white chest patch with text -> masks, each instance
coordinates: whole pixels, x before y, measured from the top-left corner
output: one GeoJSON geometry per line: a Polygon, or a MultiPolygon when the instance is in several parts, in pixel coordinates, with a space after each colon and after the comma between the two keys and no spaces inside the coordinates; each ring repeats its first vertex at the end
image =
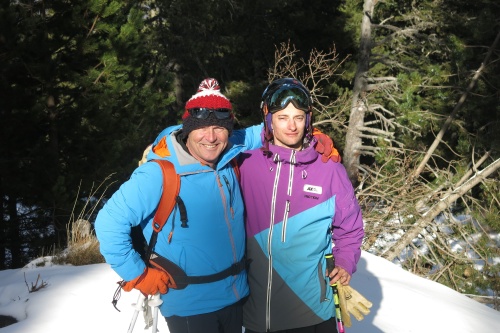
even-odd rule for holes
{"type": "Polygon", "coordinates": [[[311,185],[305,184],[303,189],[305,193],[306,192],[320,195],[321,193],[322,195],[322,187],[320,186],[311,185]]]}

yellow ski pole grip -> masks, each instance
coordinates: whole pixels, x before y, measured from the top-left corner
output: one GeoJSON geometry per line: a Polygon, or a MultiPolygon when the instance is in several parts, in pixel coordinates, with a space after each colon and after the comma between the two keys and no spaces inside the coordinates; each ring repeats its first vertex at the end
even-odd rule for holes
{"type": "MultiPolygon", "coordinates": [[[[339,333],[343,333],[345,332],[341,314],[341,312],[339,300],[339,295],[337,287],[337,283],[335,283],[331,285],[331,286],[333,293],[335,309],[336,318],[338,331],[339,333]]],[[[326,254],[325,256],[327,268],[327,271],[328,275],[332,272],[335,267],[335,260],[332,254],[326,254]]]]}

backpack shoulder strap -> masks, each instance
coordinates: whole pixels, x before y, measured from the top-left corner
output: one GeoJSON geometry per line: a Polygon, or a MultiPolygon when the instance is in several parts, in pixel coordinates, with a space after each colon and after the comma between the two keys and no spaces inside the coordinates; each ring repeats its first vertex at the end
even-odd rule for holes
{"type": "Polygon", "coordinates": [[[161,198],[155,215],[153,219],[153,228],[154,232],[159,233],[163,227],[166,222],[176,203],[176,199],[178,196],[180,188],[180,176],[176,172],[173,164],[166,160],[154,160],[154,162],[158,163],[162,169],[163,183],[163,189],[161,198]]]}
{"type": "MultiPolygon", "coordinates": [[[[154,232],[159,233],[162,229],[167,220],[174,208],[176,203],[180,200],[179,196],[180,186],[180,177],[175,170],[174,165],[170,162],[166,160],[152,160],[159,164],[162,170],[163,184],[162,195],[157,210],[153,219],[153,228],[154,232]]],[[[240,172],[236,158],[234,158],[230,161],[239,182],[240,178],[240,172]]],[[[181,221],[182,219],[184,228],[187,218],[181,216],[181,221]]],[[[184,216],[185,214],[185,208],[183,208],[184,216]]],[[[183,203],[181,202],[183,207],[183,203]]]]}
{"type": "Polygon", "coordinates": [[[240,172],[237,159],[236,158],[236,157],[232,159],[231,160],[230,162],[232,166],[238,180],[239,182],[240,180],[240,172]]]}

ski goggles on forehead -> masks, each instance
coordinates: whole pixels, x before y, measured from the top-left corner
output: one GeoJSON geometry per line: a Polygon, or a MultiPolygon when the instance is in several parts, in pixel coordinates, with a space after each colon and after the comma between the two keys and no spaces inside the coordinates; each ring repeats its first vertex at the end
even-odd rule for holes
{"type": "Polygon", "coordinates": [[[190,108],[192,109],[188,109],[189,114],[195,118],[198,119],[207,119],[211,112],[212,113],[213,113],[217,119],[221,120],[225,119],[229,119],[231,116],[231,110],[226,108],[210,109],[212,108],[190,108]]]}
{"type": "Polygon", "coordinates": [[[311,111],[311,100],[309,94],[304,90],[299,87],[284,85],[278,89],[271,94],[269,94],[265,101],[269,112],[274,113],[283,109],[291,102],[296,108],[301,110],[307,112],[311,111]]]}

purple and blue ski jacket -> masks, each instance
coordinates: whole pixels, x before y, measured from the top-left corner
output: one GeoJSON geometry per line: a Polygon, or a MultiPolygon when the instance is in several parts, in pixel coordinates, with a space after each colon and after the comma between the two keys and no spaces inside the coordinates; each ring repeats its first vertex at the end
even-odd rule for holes
{"type": "Polygon", "coordinates": [[[362,215],[353,188],[343,165],[329,161],[325,165],[313,147],[315,143],[314,138],[312,144],[304,150],[298,151],[270,145],[268,153],[258,149],[245,152],[240,155],[241,186],[246,209],[247,258],[250,262],[248,273],[250,295],[244,306],[244,327],[256,331],[273,331],[315,325],[334,317],[334,303],[329,281],[325,274],[326,268],[325,254],[333,252],[337,264],[352,275],[361,254],[360,248],[364,234],[362,215]]]}

